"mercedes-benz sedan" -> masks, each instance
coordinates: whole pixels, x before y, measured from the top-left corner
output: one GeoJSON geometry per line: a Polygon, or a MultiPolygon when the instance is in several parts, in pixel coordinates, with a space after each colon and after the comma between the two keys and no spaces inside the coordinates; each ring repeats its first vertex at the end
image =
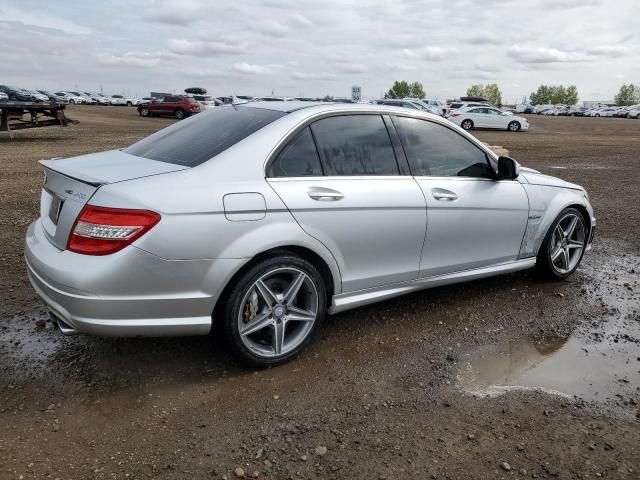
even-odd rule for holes
{"type": "Polygon", "coordinates": [[[508,157],[498,157],[472,136],[445,119],[418,111],[366,104],[326,104],[293,102],[257,102],[210,110],[166,128],[124,149],[42,162],[45,174],[40,216],[27,230],[25,255],[30,280],[63,333],[120,336],[205,335],[217,325],[234,353],[253,365],[273,365],[292,358],[309,342],[326,313],[334,313],[422,289],[536,267],[550,278],[561,279],[575,272],[591,242],[596,219],[584,188],[522,167],[508,157]]]}

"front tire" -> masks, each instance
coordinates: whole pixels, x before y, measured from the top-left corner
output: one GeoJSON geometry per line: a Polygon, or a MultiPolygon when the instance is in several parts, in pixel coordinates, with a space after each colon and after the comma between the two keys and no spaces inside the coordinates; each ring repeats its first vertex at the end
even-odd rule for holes
{"type": "Polygon", "coordinates": [[[150,116],[150,112],[148,108],[142,108],[139,113],[142,117],[146,117],[150,116]]]}
{"type": "Polygon", "coordinates": [[[507,129],[512,132],[516,132],[520,130],[521,127],[519,122],[515,121],[513,121],[509,123],[507,129]]]}
{"type": "Polygon", "coordinates": [[[233,354],[242,361],[250,366],[264,367],[273,366],[284,363],[295,357],[311,340],[325,315],[326,309],[326,289],[321,275],[311,263],[299,257],[287,254],[283,254],[260,261],[243,273],[233,285],[228,293],[220,320],[225,338],[233,354]]]}
{"type": "Polygon", "coordinates": [[[461,123],[461,127],[465,130],[471,130],[473,127],[473,123],[471,120],[467,119],[461,123]]]}
{"type": "Polygon", "coordinates": [[[536,267],[545,278],[553,280],[561,280],[567,278],[577,269],[581,262],[588,243],[588,230],[586,221],[583,214],[575,208],[567,208],[560,213],[549,229],[538,253],[536,267]]]}

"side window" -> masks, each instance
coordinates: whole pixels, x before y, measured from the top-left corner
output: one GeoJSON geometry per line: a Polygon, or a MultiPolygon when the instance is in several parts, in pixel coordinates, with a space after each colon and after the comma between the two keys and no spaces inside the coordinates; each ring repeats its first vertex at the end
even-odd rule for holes
{"type": "Polygon", "coordinates": [[[270,165],[266,175],[269,177],[292,177],[315,176],[322,176],[322,169],[311,133],[309,127],[307,127],[299,132],[279,154],[270,165]]]}
{"type": "Polygon", "coordinates": [[[404,117],[394,117],[394,122],[402,142],[413,174],[417,176],[457,176],[487,178],[493,178],[493,171],[484,152],[457,132],[436,123],[423,120],[404,117]]]}
{"type": "Polygon", "coordinates": [[[350,115],[326,118],[316,121],[311,126],[325,170],[325,174],[331,176],[366,175],[399,175],[398,166],[388,132],[381,116],[377,115],[350,115]]]}

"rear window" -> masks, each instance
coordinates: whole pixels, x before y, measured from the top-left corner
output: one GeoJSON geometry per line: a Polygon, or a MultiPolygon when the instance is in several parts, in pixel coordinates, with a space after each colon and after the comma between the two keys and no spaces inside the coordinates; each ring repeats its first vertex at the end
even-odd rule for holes
{"type": "Polygon", "coordinates": [[[186,120],[178,122],[130,146],[123,151],[129,154],[158,161],[192,167],[202,164],[260,129],[285,115],[285,112],[249,107],[225,107],[206,111],[186,120]]]}

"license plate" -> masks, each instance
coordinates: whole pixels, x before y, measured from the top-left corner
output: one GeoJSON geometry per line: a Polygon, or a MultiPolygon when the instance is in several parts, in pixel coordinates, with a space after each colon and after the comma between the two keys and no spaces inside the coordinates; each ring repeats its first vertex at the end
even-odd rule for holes
{"type": "Polygon", "coordinates": [[[57,225],[59,217],[64,201],[63,199],[52,194],[51,203],[49,209],[48,215],[53,224],[57,225]]]}

